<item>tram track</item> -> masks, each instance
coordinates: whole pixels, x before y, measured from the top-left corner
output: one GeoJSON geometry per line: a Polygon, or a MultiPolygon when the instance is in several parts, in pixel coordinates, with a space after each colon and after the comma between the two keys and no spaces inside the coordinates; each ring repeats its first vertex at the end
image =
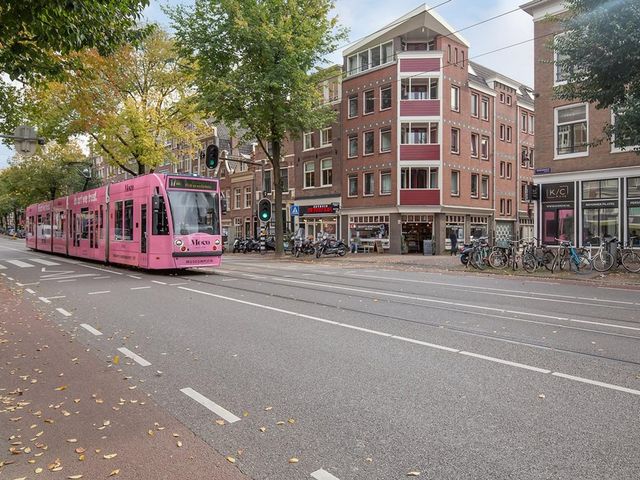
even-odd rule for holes
{"type": "MultiPolygon", "coordinates": [[[[236,283],[231,287],[191,276],[178,275],[179,278],[204,285],[227,288],[247,293],[263,295],[276,299],[300,302],[328,308],[337,311],[349,312],[373,317],[385,320],[397,321],[413,325],[423,326],[486,339],[493,340],[535,348],[553,352],[576,355],[594,359],[612,361],[628,365],[640,366],[640,361],[636,361],[612,356],[599,354],[576,349],[557,347],[541,342],[522,339],[508,335],[502,335],[485,332],[479,332],[472,329],[426,320],[419,320],[403,316],[372,312],[351,307],[342,306],[338,307],[334,304],[320,301],[297,298],[293,295],[286,295],[270,292],[257,291],[251,288],[240,286],[236,283]]],[[[627,335],[613,332],[604,332],[599,330],[576,327],[533,320],[522,319],[508,316],[475,312],[459,308],[436,305],[430,305],[429,308],[436,310],[490,318],[516,321],[540,325],[579,331],[640,341],[640,336],[627,335]]],[[[425,307],[425,305],[401,300],[388,300],[389,303],[412,306],[425,307]]],[[[240,273],[233,275],[217,272],[220,276],[251,280],[240,273]]],[[[364,294],[351,293],[347,296],[366,299],[374,298],[364,294]]],[[[332,293],[322,289],[305,287],[305,290],[321,293],[332,293]]],[[[206,275],[211,275],[207,271],[206,275]]]]}

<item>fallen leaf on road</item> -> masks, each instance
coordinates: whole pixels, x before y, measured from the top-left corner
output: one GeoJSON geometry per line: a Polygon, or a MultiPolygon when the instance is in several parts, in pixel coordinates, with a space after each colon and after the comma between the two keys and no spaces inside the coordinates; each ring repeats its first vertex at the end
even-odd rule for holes
{"type": "Polygon", "coordinates": [[[103,458],[106,459],[111,459],[117,456],[117,453],[113,453],[111,454],[107,454],[103,455],[103,458]]]}
{"type": "Polygon", "coordinates": [[[422,473],[419,471],[411,471],[407,473],[407,476],[411,477],[415,477],[420,475],[422,473]]]}
{"type": "Polygon", "coordinates": [[[229,462],[233,464],[237,461],[236,460],[234,457],[228,456],[227,455],[226,460],[229,462]]]}
{"type": "Polygon", "coordinates": [[[176,438],[180,436],[179,434],[175,433],[171,434],[176,438]]]}
{"type": "Polygon", "coordinates": [[[110,425],[110,421],[109,420],[105,420],[103,423],[103,426],[108,426],[110,425]]]}
{"type": "Polygon", "coordinates": [[[267,430],[266,427],[261,427],[258,429],[262,432],[265,432],[267,430]]]}
{"type": "Polygon", "coordinates": [[[272,410],[273,407],[271,406],[267,406],[265,409],[265,411],[269,411],[272,410]]]}
{"type": "Polygon", "coordinates": [[[182,447],[182,443],[181,441],[177,441],[177,447],[182,447]]]}
{"type": "Polygon", "coordinates": [[[115,476],[119,475],[120,469],[116,469],[112,471],[109,475],[109,477],[114,476],[115,476]]]}
{"type": "Polygon", "coordinates": [[[299,462],[299,459],[294,457],[293,457],[289,459],[289,463],[291,464],[295,464],[299,462]]]}
{"type": "Polygon", "coordinates": [[[38,474],[42,473],[43,469],[44,468],[39,467],[35,469],[35,473],[38,474]]]}
{"type": "Polygon", "coordinates": [[[86,450],[84,448],[80,447],[79,447],[75,449],[75,453],[80,454],[85,453],[86,450]]]}
{"type": "Polygon", "coordinates": [[[295,419],[292,418],[291,417],[288,421],[289,424],[293,424],[295,423],[295,419]]]}
{"type": "Polygon", "coordinates": [[[73,480],[81,479],[84,476],[81,474],[77,475],[71,475],[67,477],[68,479],[73,480]]]}
{"type": "Polygon", "coordinates": [[[83,461],[85,460],[85,456],[86,455],[83,454],[79,455],[78,459],[79,461],[83,461]]]}
{"type": "Polygon", "coordinates": [[[275,424],[279,426],[286,424],[285,423],[284,421],[283,421],[279,421],[275,424]]]}
{"type": "Polygon", "coordinates": [[[222,425],[226,425],[225,424],[224,420],[220,419],[216,420],[215,419],[215,423],[222,426],[222,425]]]}
{"type": "Polygon", "coordinates": [[[546,397],[544,394],[540,394],[539,393],[538,398],[543,399],[547,398],[546,397]]]}
{"type": "Polygon", "coordinates": [[[113,358],[113,364],[118,365],[120,360],[120,359],[119,355],[115,355],[113,358]]]}
{"type": "Polygon", "coordinates": [[[76,443],[77,441],[77,439],[75,438],[74,438],[67,439],[67,442],[70,443],[76,443]]]}
{"type": "Polygon", "coordinates": [[[249,412],[248,411],[244,411],[242,415],[244,416],[242,417],[247,417],[249,416],[249,412]]]}
{"type": "Polygon", "coordinates": [[[57,387],[53,390],[58,391],[62,391],[66,389],[67,387],[67,385],[64,385],[57,387]]]}

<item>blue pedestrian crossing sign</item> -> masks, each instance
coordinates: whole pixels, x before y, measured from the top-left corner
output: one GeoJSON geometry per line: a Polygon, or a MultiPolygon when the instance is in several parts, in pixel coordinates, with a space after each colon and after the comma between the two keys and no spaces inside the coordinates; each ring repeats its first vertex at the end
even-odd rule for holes
{"type": "Polygon", "coordinates": [[[290,208],[290,215],[293,216],[299,216],[299,206],[297,205],[291,205],[290,208]]]}

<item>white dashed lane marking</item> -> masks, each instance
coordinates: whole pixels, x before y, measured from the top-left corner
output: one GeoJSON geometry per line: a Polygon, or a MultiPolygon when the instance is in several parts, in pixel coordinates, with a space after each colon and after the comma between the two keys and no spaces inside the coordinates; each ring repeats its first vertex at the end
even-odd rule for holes
{"type": "Polygon", "coordinates": [[[167,285],[167,283],[165,282],[154,280],[153,280],[150,282],[162,285],[167,285]]]}
{"type": "Polygon", "coordinates": [[[110,293],[112,291],[97,291],[93,292],[88,292],[88,295],[97,295],[110,293]]]}
{"type": "Polygon", "coordinates": [[[50,304],[51,303],[47,298],[43,297],[38,297],[40,301],[41,301],[46,304],[50,304]]]}
{"type": "Polygon", "coordinates": [[[241,419],[235,415],[207,398],[191,388],[187,387],[180,390],[180,391],[205,407],[229,423],[235,423],[241,419]]]}
{"type": "Polygon", "coordinates": [[[140,356],[128,349],[124,347],[122,347],[117,349],[119,351],[126,356],[130,358],[140,365],[144,367],[149,366],[152,364],[140,356]]]}
{"type": "Polygon", "coordinates": [[[339,479],[325,470],[323,468],[311,473],[311,477],[317,480],[339,480],[339,479]]]}
{"type": "Polygon", "coordinates": [[[61,264],[56,262],[55,262],[44,259],[36,258],[29,258],[29,260],[46,266],[57,266],[61,264]]]}
{"type": "Polygon", "coordinates": [[[153,287],[149,286],[143,286],[139,287],[132,287],[129,289],[134,290],[150,289],[153,287]]]}
{"type": "Polygon", "coordinates": [[[26,289],[25,290],[25,291],[33,295],[36,293],[35,291],[29,288],[28,288],[26,289]]]}
{"type": "Polygon", "coordinates": [[[98,336],[103,334],[101,332],[90,325],[85,323],[79,325],[94,335],[98,336]]]}
{"type": "Polygon", "coordinates": [[[72,314],[64,309],[62,308],[56,308],[57,311],[66,317],[68,317],[72,316],[72,314]]]}
{"type": "Polygon", "coordinates": [[[18,267],[23,268],[31,268],[35,266],[19,260],[6,260],[6,262],[10,263],[18,267]]]}

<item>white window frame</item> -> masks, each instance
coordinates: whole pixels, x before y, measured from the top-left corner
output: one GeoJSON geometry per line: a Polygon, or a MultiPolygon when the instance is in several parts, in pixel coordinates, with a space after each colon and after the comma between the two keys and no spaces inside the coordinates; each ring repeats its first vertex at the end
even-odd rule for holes
{"type": "Polygon", "coordinates": [[[438,77],[409,77],[407,78],[401,79],[400,92],[400,99],[403,101],[415,101],[434,100],[438,100],[440,96],[440,81],[438,77]],[[427,88],[423,98],[413,98],[413,80],[424,82],[427,81],[427,88]],[[407,98],[403,98],[403,85],[408,81],[408,87],[406,90],[408,94],[407,98]],[[436,93],[435,97],[431,95],[433,83],[436,88],[436,93]]]}
{"type": "Polygon", "coordinates": [[[380,196],[384,196],[391,195],[392,193],[392,175],[391,171],[381,171],[380,174],[380,183],[379,181],[380,190],[379,194],[380,196]],[[389,189],[388,191],[384,191],[382,190],[383,186],[383,176],[388,176],[389,178],[389,189]]]}
{"type": "Polygon", "coordinates": [[[306,151],[314,149],[313,144],[313,132],[305,132],[303,135],[303,151],[306,151]]]}
{"type": "Polygon", "coordinates": [[[348,97],[348,103],[347,108],[348,112],[348,117],[349,119],[358,117],[358,100],[359,96],[357,95],[352,95],[348,97]],[[353,100],[355,100],[355,108],[353,111],[356,113],[352,115],[352,111],[351,106],[353,100]]]}
{"type": "Polygon", "coordinates": [[[379,152],[382,153],[388,153],[392,151],[392,131],[391,127],[385,127],[387,128],[382,128],[380,131],[380,136],[379,140],[380,140],[379,148],[380,148],[379,152]],[[385,133],[388,132],[389,136],[389,149],[387,150],[383,150],[383,140],[382,142],[383,133],[385,133]]]}
{"type": "Polygon", "coordinates": [[[563,159],[584,157],[589,156],[589,152],[590,148],[589,144],[589,107],[588,103],[585,102],[581,103],[577,103],[565,105],[554,108],[554,127],[553,131],[554,139],[554,160],[563,159]],[[584,106],[585,110],[585,115],[587,139],[586,151],[566,154],[558,154],[558,112],[565,109],[577,107],[575,106],[584,106]]]}
{"type": "Polygon", "coordinates": [[[369,156],[374,154],[375,152],[375,134],[374,130],[368,130],[370,131],[365,131],[362,136],[363,140],[363,146],[362,155],[365,156],[369,156]],[[370,135],[372,139],[372,144],[373,144],[370,152],[366,152],[367,144],[367,135],[370,135]]]}
{"type": "Polygon", "coordinates": [[[530,114],[529,117],[529,124],[528,133],[530,134],[534,134],[535,128],[534,129],[535,120],[535,116],[532,114],[530,114]]]}
{"type": "Polygon", "coordinates": [[[331,146],[332,144],[332,127],[328,127],[321,130],[321,139],[320,146],[322,147],[331,146]]]}
{"type": "Polygon", "coordinates": [[[332,160],[331,158],[325,158],[320,160],[321,172],[320,170],[321,176],[320,178],[321,182],[321,187],[327,187],[332,186],[333,175],[332,160]],[[324,183],[324,172],[328,170],[331,171],[331,183],[324,183]],[[329,168],[325,168],[323,164],[327,161],[331,162],[329,168]]]}
{"type": "Polygon", "coordinates": [[[435,166],[431,167],[427,166],[413,166],[411,167],[407,166],[400,169],[401,174],[399,182],[400,182],[400,190],[417,190],[421,191],[428,190],[437,190],[440,188],[439,183],[440,167],[435,166]],[[412,171],[413,169],[427,170],[427,179],[426,177],[427,186],[424,188],[411,188],[410,183],[411,185],[412,171]],[[408,179],[409,187],[403,187],[403,178],[406,176],[402,174],[405,169],[408,173],[407,175],[408,179]],[[434,187],[430,186],[435,183],[437,185],[434,187]],[[432,180],[435,176],[435,182],[432,180]]]}
{"type": "Polygon", "coordinates": [[[480,136],[478,133],[472,132],[470,135],[470,156],[473,158],[479,158],[480,152],[479,153],[480,145],[480,136]],[[474,139],[475,137],[475,141],[474,143],[474,139]],[[474,154],[474,150],[475,148],[475,152],[474,154]]]}
{"type": "Polygon", "coordinates": [[[451,110],[455,112],[459,112],[460,110],[460,89],[458,86],[452,85],[451,88],[451,110]]]}
{"type": "Polygon", "coordinates": [[[459,154],[460,152],[460,137],[461,133],[459,128],[452,127],[451,130],[451,147],[450,152],[453,154],[459,154]],[[454,132],[456,132],[455,138],[455,142],[454,139],[454,132]]]}
{"type": "Polygon", "coordinates": [[[523,133],[527,133],[528,129],[528,120],[529,116],[528,113],[524,112],[521,112],[521,121],[522,125],[521,126],[521,130],[523,133]]]}
{"type": "Polygon", "coordinates": [[[303,168],[303,187],[304,189],[308,189],[315,188],[315,161],[308,161],[304,163],[303,168]],[[308,185],[307,176],[308,172],[313,174],[312,179],[313,177],[313,185],[308,185]],[[313,169],[308,171],[307,169],[307,165],[312,165],[313,169]]]}
{"type": "Polygon", "coordinates": [[[480,175],[476,173],[472,173],[470,177],[470,194],[471,198],[479,198],[480,182],[480,175]],[[474,196],[473,189],[473,180],[475,176],[476,182],[476,191],[474,196]]]}
{"type": "Polygon", "coordinates": [[[510,126],[506,126],[506,141],[509,143],[513,142],[512,141],[512,127],[510,126]]]}
{"type": "Polygon", "coordinates": [[[349,174],[347,178],[347,197],[350,198],[356,198],[358,195],[358,179],[359,175],[355,174],[349,174]],[[356,185],[355,194],[351,194],[350,185],[350,180],[355,177],[356,185]]]}
{"type": "MultiPolygon", "coordinates": [[[[557,67],[558,55],[557,51],[554,47],[553,52],[553,86],[559,86],[567,84],[567,80],[558,80],[558,65],[557,67]]],[[[558,34],[554,35],[553,41],[555,45],[556,38],[560,37],[566,34],[566,31],[558,34]]]]}
{"type": "Polygon", "coordinates": [[[367,197],[372,196],[374,196],[375,192],[375,177],[374,172],[363,172],[363,196],[367,197]],[[367,191],[367,175],[371,175],[371,177],[373,180],[373,187],[371,191],[371,193],[366,193],[367,191]]]}
{"type": "Polygon", "coordinates": [[[460,195],[460,171],[458,170],[451,170],[451,182],[450,195],[453,197],[459,197],[460,195]],[[454,179],[454,173],[455,175],[455,182],[454,179]],[[454,189],[454,185],[455,187],[455,192],[454,189]]]}
{"type": "Polygon", "coordinates": [[[400,124],[401,132],[401,145],[435,145],[441,143],[441,127],[440,122],[436,121],[418,121],[414,122],[403,122],[400,124]],[[408,125],[409,130],[409,134],[410,140],[413,140],[411,132],[413,124],[427,124],[427,133],[426,137],[427,141],[426,143],[402,143],[402,132],[405,125],[408,125]],[[431,142],[431,124],[436,124],[438,128],[438,138],[436,143],[431,142]]]}
{"type": "Polygon", "coordinates": [[[482,199],[487,199],[489,198],[490,178],[488,175],[482,175],[480,179],[480,195],[482,199]],[[486,193],[484,187],[486,184],[486,193]]]}
{"type": "Polygon", "coordinates": [[[348,142],[347,149],[347,153],[348,157],[346,158],[357,158],[358,156],[358,145],[359,135],[357,134],[349,134],[347,138],[348,142]],[[355,139],[355,155],[351,155],[351,143],[352,139],[355,139]]]}
{"type": "Polygon", "coordinates": [[[243,207],[241,207],[242,193],[242,189],[238,187],[234,189],[234,210],[239,210],[243,207]]]}
{"type": "Polygon", "coordinates": [[[475,93],[471,93],[471,113],[470,113],[472,117],[477,118],[479,117],[480,107],[480,98],[479,94],[475,93]]]}
{"type": "Polygon", "coordinates": [[[392,87],[389,85],[381,87],[380,88],[380,111],[384,111],[389,110],[393,107],[393,102],[392,87]],[[388,107],[383,108],[383,96],[382,92],[389,90],[389,94],[391,99],[391,105],[388,107]]]}
{"type": "Polygon", "coordinates": [[[487,97],[482,97],[481,100],[481,105],[480,109],[481,117],[482,120],[487,121],[489,120],[490,113],[490,105],[489,98],[487,97]],[[485,104],[486,105],[486,113],[485,111],[485,104]]]}
{"type": "MultiPolygon", "coordinates": [[[[638,145],[633,146],[629,146],[622,148],[615,146],[615,135],[612,135],[610,146],[611,150],[609,151],[612,153],[625,153],[634,152],[634,149],[640,148],[638,145]]],[[[611,118],[610,122],[612,126],[615,125],[616,116],[613,110],[611,110],[611,118]]]]}
{"type": "Polygon", "coordinates": [[[366,91],[362,93],[363,105],[363,110],[362,112],[363,116],[368,115],[375,113],[375,90],[371,89],[366,91]],[[367,94],[369,94],[369,92],[372,96],[372,107],[370,111],[367,111],[367,94]]]}
{"type": "Polygon", "coordinates": [[[512,96],[507,94],[506,97],[506,104],[509,106],[513,105],[512,104],[512,96]]]}
{"type": "Polygon", "coordinates": [[[490,146],[490,138],[487,136],[482,135],[480,141],[480,158],[483,160],[488,160],[489,158],[490,146]],[[486,144],[486,155],[485,153],[485,149],[484,147],[486,144]]]}
{"type": "Polygon", "coordinates": [[[252,197],[252,194],[251,187],[244,187],[244,209],[251,208],[252,197]]]}

